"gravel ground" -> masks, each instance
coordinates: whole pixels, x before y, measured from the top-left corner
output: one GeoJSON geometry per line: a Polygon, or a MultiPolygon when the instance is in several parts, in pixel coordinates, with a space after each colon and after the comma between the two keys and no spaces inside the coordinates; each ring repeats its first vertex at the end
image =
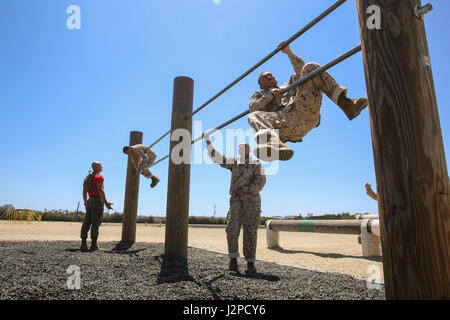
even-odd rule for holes
{"type": "MultiPolygon", "coordinates": [[[[130,247],[118,242],[99,243],[104,252],[84,253],[79,251],[80,242],[68,241],[54,241],[42,242],[28,241],[24,242],[0,242],[0,299],[156,299],[160,300],[187,299],[239,299],[283,300],[290,299],[384,299],[384,290],[367,289],[366,282],[343,274],[320,272],[284,266],[269,262],[257,261],[255,265],[259,273],[253,276],[225,271],[229,260],[225,255],[190,247],[188,260],[178,259],[167,259],[163,254],[163,244],[137,243],[130,247]],[[80,267],[81,289],[72,291],[66,287],[69,275],[66,270],[72,265],[80,267]]],[[[246,260],[239,258],[240,271],[244,271],[246,267],[246,260]]]]}

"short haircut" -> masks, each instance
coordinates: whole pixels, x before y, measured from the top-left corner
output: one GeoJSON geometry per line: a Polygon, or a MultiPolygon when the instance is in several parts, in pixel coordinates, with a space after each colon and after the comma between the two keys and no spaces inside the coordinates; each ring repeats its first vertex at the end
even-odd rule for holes
{"type": "Polygon", "coordinates": [[[123,153],[127,153],[130,148],[129,146],[125,146],[124,148],[123,146],[123,153]]]}
{"type": "Polygon", "coordinates": [[[262,71],[258,77],[258,83],[261,87],[261,80],[264,75],[269,74],[271,73],[267,71],[264,71],[263,73],[262,71]]]}
{"type": "Polygon", "coordinates": [[[100,164],[101,166],[101,163],[97,161],[93,161],[95,162],[92,162],[91,167],[94,171],[95,169],[95,168],[99,166],[100,164]]]}

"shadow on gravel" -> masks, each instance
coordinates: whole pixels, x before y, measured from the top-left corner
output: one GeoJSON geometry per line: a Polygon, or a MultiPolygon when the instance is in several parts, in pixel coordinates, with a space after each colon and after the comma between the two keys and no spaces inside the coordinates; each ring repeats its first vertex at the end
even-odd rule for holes
{"type": "Polygon", "coordinates": [[[104,251],[105,253],[120,254],[137,255],[137,253],[148,249],[145,248],[134,250],[128,250],[134,245],[132,244],[134,243],[121,241],[116,244],[116,245],[112,250],[108,251],[104,251]]]}
{"type": "Polygon", "coordinates": [[[254,279],[263,280],[267,281],[272,282],[280,281],[281,280],[279,276],[265,274],[258,272],[254,274],[240,273],[235,273],[233,274],[237,277],[244,278],[250,278],[254,279]]]}
{"type": "Polygon", "coordinates": [[[161,266],[160,272],[157,279],[157,284],[168,283],[172,283],[182,281],[193,281],[195,282],[193,277],[189,275],[188,264],[187,259],[175,257],[170,257],[163,254],[154,257],[154,260],[160,262],[161,266]]]}
{"type": "Polygon", "coordinates": [[[366,257],[360,256],[346,255],[330,253],[323,253],[315,252],[300,250],[294,250],[284,249],[281,247],[273,247],[267,249],[272,250],[282,253],[290,254],[301,253],[311,254],[319,256],[325,258],[352,258],[368,260],[380,262],[382,262],[382,257],[366,257]]]}

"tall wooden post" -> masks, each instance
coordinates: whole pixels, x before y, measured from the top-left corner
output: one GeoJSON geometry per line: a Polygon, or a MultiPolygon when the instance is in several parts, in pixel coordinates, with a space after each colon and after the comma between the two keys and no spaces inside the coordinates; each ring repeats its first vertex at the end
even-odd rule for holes
{"type": "Polygon", "coordinates": [[[450,295],[450,228],[449,181],[433,80],[428,58],[429,54],[423,21],[414,15],[414,7],[421,5],[420,0],[357,0],[362,47],[368,96],[378,193],[386,299],[448,299],[450,295]],[[368,29],[367,19],[374,14],[372,5],[376,5],[381,11],[381,29],[368,29]]]}
{"type": "Polygon", "coordinates": [[[165,254],[169,256],[187,258],[188,230],[189,202],[190,180],[191,137],[192,131],[192,117],[187,120],[184,119],[192,113],[193,107],[193,96],[194,82],[191,78],[185,77],[177,77],[174,81],[171,130],[170,155],[168,178],[168,185],[166,215],[165,254]],[[178,138],[178,133],[174,136],[175,129],[184,129],[185,136],[178,138]],[[181,149],[177,148],[174,150],[175,146],[182,142],[187,148],[181,149]],[[188,161],[180,163],[180,155],[188,161]]]}
{"type": "MultiPolygon", "coordinates": [[[[125,194],[124,207],[123,221],[122,230],[122,241],[127,242],[134,243],[136,239],[136,229],[138,205],[139,188],[139,184],[140,176],[134,166],[130,157],[128,157],[128,161],[127,170],[125,194]]],[[[142,144],[143,138],[143,133],[136,131],[131,131],[130,136],[129,145],[132,146],[138,144],[142,144]]]]}

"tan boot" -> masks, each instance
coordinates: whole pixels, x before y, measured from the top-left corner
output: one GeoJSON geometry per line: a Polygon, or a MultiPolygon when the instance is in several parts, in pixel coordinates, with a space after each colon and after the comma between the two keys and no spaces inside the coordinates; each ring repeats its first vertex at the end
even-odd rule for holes
{"type": "Polygon", "coordinates": [[[97,242],[97,238],[93,238],[91,244],[91,246],[89,250],[90,252],[99,251],[103,251],[103,249],[99,247],[98,248],[97,242]]]}
{"type": "Polygon", "coordinates": [[[352,120],[358,116],[362,110],[366,108],[368,105],[368,101],[366,98],[362,97],[356,100],[357,99],[351,99],[346,96],[345,92],[340,95],[340,96],[338,100],[338,105],[344,112],[350,121],[351,120],[352,120]]]}
{"type": "Polygon", "coordinates": [[[281,141],[276,133],[272,130],[261,130],[255,134],[255,138],[258,144],[254,149],[254,153],[257,158],[264,161],[268,161],[268,162],[277,160],[286,161],[292,158],[294,151],[288,147],[281,141]]]}
{"type": "Polygon", "coordinates": [[[86,239],[87,238],[82,238],[82,243],[80,249],[81,252],[87,252],[88,250],[86,239]]]}
{"type": "Polygon", "coordinates": [[[157,176],[152,176],[151,179],[152,179],[151,188],[154,188],[159,182],[160,181],[159,178],[155,177],[157,176]]]}

